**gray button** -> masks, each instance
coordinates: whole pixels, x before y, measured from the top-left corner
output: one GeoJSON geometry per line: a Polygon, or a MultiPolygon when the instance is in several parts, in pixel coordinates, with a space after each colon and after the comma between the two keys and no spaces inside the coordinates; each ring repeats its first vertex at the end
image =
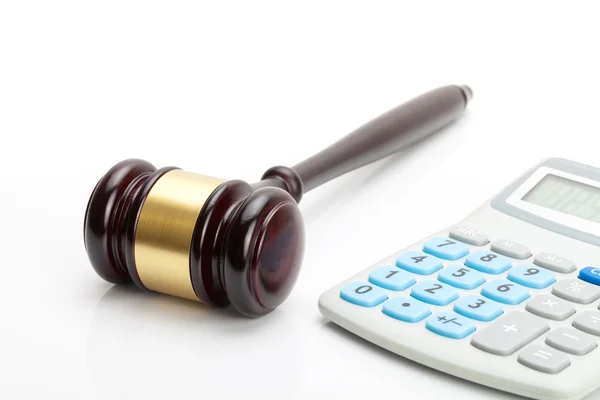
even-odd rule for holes
{"type": "Polygon", "coordinates": [[[572,303],[549,294],[545,294],[543,295],[539,295],[528,301],[526,305],[526,310],[541,317],[559,321],[561,321],[566,319],[575,313],[575,309],[572,303]]]}
{"type": "Polygon", "coordinates": [[[472,345],[482,350],[496,355],[507,356],[515,352],[541,335],[549,329],[548,323],[544,320],[538,317],[528,313],[520,311],[514,311],[503,316],[475,335],[471,341],[472,345]]]}
{"type": "Polygon", "coordinates": [[[529,258],[532,254],[530,250],[526,247],[520,244],[511,241],[505,240],[497,240],[491,243],[491,250],[498,253],[512,258],[521,259],[525,259],[529,258]]]}
{"type": "Polygon", "coordinates": [[[559,328],[552,331],[546,336],[546,344],[559,350],[576,355],[584,355],[595,349],[597,346],[597,341],[593,336],[570,327],[565,327],[563,328],[559,328]]]}
{"type": "Polygon", "coordinates": [[[581,313],[575,318],[573,322],[573,326],[578,329],[593,335],[600,336],[600,311],[586,311],[581,313]]]}
{"type": "Polygon", "coordinates": [[[523,350],[519,355],[518,360],[521,364],[538,371],[550,374],[557,374],[566,368],[570,365],[570,361],[567,355],[556,350],[545,346],[532,345],[523,350]]]}
{"type": "Polygon", "coordinates": [[[479,231],[461,226],[457,226],[450,229],[449,234],[450,237],[465,243],[477,246],[481,246],[486,245],[489,241],[488,237],[483,233],[479,231]]]}
{"type": "Polygon", "coordinates": [[[600,298],[600,287],[583,281],[578,279],[565,279],[560,281],[553,286],[552,293],[557,296],[566,300],[582,304],[588,304],[600,298]]]}
{"type": "Polygon", "coordinates": [[[534,260],[534,264],[552,271],[562,273],[569,273],[574,271],[576,267],[574,262],[554,254],[544,252],[535,255],[534,260]]]}

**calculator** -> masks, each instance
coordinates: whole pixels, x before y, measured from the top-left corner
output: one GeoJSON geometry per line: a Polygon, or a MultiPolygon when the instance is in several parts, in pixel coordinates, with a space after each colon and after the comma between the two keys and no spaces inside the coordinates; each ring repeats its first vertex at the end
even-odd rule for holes
{"type": "Polygon", "coordinates": [[[555,400],[574,400],[583,398],[600,386],[600,309],[600,169],[559,158],[551,158],[540,163],[517,179],[460,222],[383,259],[323,293],[319,299],[319,310],[330,321],[379,346],[418,363],[473,382],[534,399],[555,400]]]}

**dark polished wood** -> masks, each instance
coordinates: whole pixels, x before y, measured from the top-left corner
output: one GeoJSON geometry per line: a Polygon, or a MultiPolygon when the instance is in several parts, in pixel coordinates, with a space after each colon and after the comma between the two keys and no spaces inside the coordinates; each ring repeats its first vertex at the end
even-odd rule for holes
{"type": "Polygon", "coordinates": [[[473,93],[467,86],[446,86],[428,92],[387,112],[375,119],[365,124],[322,151],[293,167],[303,183],[305,193],[343,174],[390,155],[434,133],[457,118],[464,110],[473,93]]]}
{"type": "Polygon", "coordinates": [[[125,283],[134,281],[139,287],[143,288],[136,271],[133,261],[133,237],[138,216],[143,200],[152,186],[164,173],[174,168],[163,168],[159,170],[147,161],[136,159],[130,159],[121,162],[112,167],[100,180],[95,187],[87,205],[84,221],[84,241],[86,250],[93,268],[104,279],[112,283],[125,283]]]}
{"type": "Polygon", "coordinates": [[[224,183],[215,190],[208,199],[198,219],[193,235],[190,256],[190,272],[194,290],[199,299],[208,304],[221,307],[230,304],[225,286],[222,268],[224,255],[228,244],[226,236],[231,226],[231,220],[234,212],[253,191],[248,183],[238,180],[232,180],[224,183]]]}
{"type": "Polygon", "coordinates": [[[256,190],[239,206],[232,217],[231,226],[227,235],[227,243],[223,263],[223,273],[229,300],[236,309],[245,315],[255,317],[271,312],[288,297],[298,277],[304,250],[304,227],[301,214],[295,201],[291,195],[282,189],[274,187],[264,187],[256,190]]]}
{"type": "MultiPolygon", "coordinates": [[[[467,87],[449,86],[435,90],[390,111],[360,128],[323,151],[292,168],[279,166],[268,169],[260,181],[251,185],[243,181],[233,180],[222,183],[208,196],[195,222],[189,254],[190,278],[195,296],[204,303],[222,307],[230,304],[242,314],[253,317],[271,312],[287,298],[297,279],[302,261],[305,242],[304,225],[298,205],[304,193],[340,175],[393,153],[434,132],[459,116],[463,111],[471,95],[467,87]]],[[[92,266],[103,279],[113,283],[125,283],[133,281],[138,287],[145,289],[137,273],[134,250],[136,230],[143,205],[156,182],[174,166],[158,169],[146,161],[131,159],[117,164],[100,179],[89,200],[84,221],[84,242],[92,266]]]]}

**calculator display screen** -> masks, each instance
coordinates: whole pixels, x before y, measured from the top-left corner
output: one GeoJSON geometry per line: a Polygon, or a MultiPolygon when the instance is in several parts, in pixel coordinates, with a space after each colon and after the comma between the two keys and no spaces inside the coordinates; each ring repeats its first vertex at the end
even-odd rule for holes
{"type": "Polygon", "coordinates": [[[528,192],[525,195],[522,200],[566,214],[581,218],[586,220],[600,223],[600,188],[589,185],[552,174],[548,174],[542,179],[528,192]]]}

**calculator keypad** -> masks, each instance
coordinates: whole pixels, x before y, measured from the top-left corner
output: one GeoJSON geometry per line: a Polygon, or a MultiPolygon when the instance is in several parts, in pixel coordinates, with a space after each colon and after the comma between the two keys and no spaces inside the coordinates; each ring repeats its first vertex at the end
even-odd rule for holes
{"type": "Polygon", "coordinates": [[[573,322],[573,326],[578,329],[585,332],[596,336],[600,336],[600,311],[585,311],[581,313],[575,318],[573,322]]]}
{"type": "Polygon", "coordinates": [[[539,266],[555,272],[564,273],[564,274],[572,272],[576,270],[576,265],[572,261],[558,255],[550,253],[543,252],[535,255],[533,263],[539,266]]]}
{"type": "Polygon", "coordinates": [[[571,364],[568,356],[561,352],[546,346],[533,345],[524,349],[519,355],[518,360],[521,364],[538,371],[549,374],[557,374],[566,368],[571,364]]]}
{"type": "Polygon", "coordinates": [[[469,253],[469,247],[458,241],[442,237],[430,239],[424,246],[423,251],[442,259],[447,260],[457,260],[463,257],[469,253]]]}
{"type": "Polygon", "coordinates": [[[518,362],[534,370],[549,374],[558,374],[572,363],[568,354],[583,356],[595,350],[600,336],[600,310],[583,311],[576,315],[571,325],[551,330],[547,320],[564,321],[577,313],[573,303],[588,304],[600,299],[600,268],[588,267],[581,269],[578,278],[557,279],[558,275],[572,272],[577,268],[572,261],[553,253],[538,253],[532,256],[531,251],[524,245],[504,239],[491,242],[484,233],[465,227],[454,227],[449,230],[448,237],[436,237],[427,241],[421,251],[409,251],[396,258],[396,265],[385,265],[371,271],[366,282],[352,282],[340,290],[340,297],[353,304],[369,308],[380,306],[381,313],[402,323],[423,323],[430,332],[452,339],[463,339],[471,336],[470,342],[473,347],[498,356],[507,356],[519,351],[518,362]],[[544,345],[527,345],[545,333],[544,345]],[[452,304],[453,311],[436,312],[435,306],[446,306],[452,304]],[[461,297],[459,290],[479,289],[479,293],[471,292],[461,297]],[[511,308],[526,301],[525,312],[511,308]],[[552,293],[536,294],[536,290],[548,288],[552,287],[552,293]],[[469,246],[486,246],[490,248],[481,248],[471,252],[469,246]],[[420,280],[417,275],[429,277],[420,280]],[[475,321],[481,324],[478,331],[475,321]]]}
{"type": "Polygon", "coordinates": [[[432,280],[428,280],[419,283],[412,288],[411,293],[412,297],[424,302],[435,305],[442,306],[449,304],[458,298],[459,294],[457,290],[453,287],[440,282],[432,280]]]}
{"type": "Polygon", "coordinates": [[[484,285],[481,292],[484,296],[495,301],[506,304],[513,305],[519,304],[530,297],[528,290],[521,286],[505,279],[499,279],[490,282],[484,285]]]}
{"type": "Polygon", "coordinates": [[[508,274],[508,279],[523,286],[536,289],[542,289],[548,287],[556,281],[552,272],[536,266],[528,264],[524,264],[519,266],[518,266],[511,269],[508,274]]]}
{"type": "Polygon", "coordinates": [[[504,256],[490,251],[479,251],[469,255],[466,259],[465,264],[466,265],[479,271],[490,274],[500,274],[511,268],[512,264],[511,260],[504,256]]]}
{"type": "Polygon", "coordinates": [[[526,310],[541,317],[553,320],[560,321],[567,319],[576,312],[575,308],[572,303],[549,294],[543,294],[535,297],[528,301],[526,305],[526,310]]]}
{"type": "Polygon", "coordinates": [[[471,341],[472,345],[484,351],[501,356],[507,356],[512,354],[544,333],[549,329],[549,324],[542,319],[525,312],[518,311],[514,311],[504,315],[493,322],[474,336],[471,341]]]}
{"type": "Polygon", "coordinates": [[[413,298],[407,297],[396,297],[384,303],[382,310],[383,313],[393,318],[403,321],[413,323],[419,322],[431,314],[431,310],[429,306],[413,298]]]}
{"type": "Polygon", "coordinates": [[[493,301],[477,295],[470,295],[460,298],[454,305],[454,311],[466,317],[480,321],[491,321],[503,314],[503,310],[500,304],[493,301]]]}
{"type": "Polygon", "coordinates": [[[486,279],[482,273],[459,264],[460,265],[450,265],[438,273],[438,280],[460,289],[474,289],[485,283],[486,279]]]}
{"type": "Polygon", "coordinates": [[[476,330],[476,328],[472,321],[457,314],[450,312],[440,312],[429,317],[426,322],[426,328],[433,332],[446,337],[454,339],[462,339],[468,336],[476,330]]]}
{"type": "Polygon", "coordinates": [[[599,268],[591,267],[584,267],[579,273],[579,279],[580,279],[586,282],[596,285],[600,285],[600,270],[599,268]]]}
{"type": "Polygon", "coordinates": [[[353,304],[365,307],[374,307],[387,300],[388,296],[384,290],[372,284],[365,282],[353,282],[344,287],[340,292],[340,297],[345,300],[353,304]]]}
{"type": "Polygon", "coordinates": [[[449,237],[460,241],[464,243],[476,246],[483,246],[489,243],[488,237],[484,233],[467,227],[457,226],[450,229],[449,233],[449,237]]]}
{"type": "Polygon", "coordinates": [[[521,260],[528,259],[531,255],[531,251],[526,247],[520,244],[511,241],[500,239],[502,240],[497,240],[491,243],[491,250],[500,254],[513,258],[521,260]]]}
{"type": "Polygon", "coordinates": [[[436,272],[442,268],[442,261],[436,257],[419,251],[410,251],[397,258],[396,263],[397,266],[407,271],[421,275],[430,275],[436,272]]]}
{"type": "Polygon", "coordinates": [[[369,274],[369,282],[385,289],[396,291],[402,291],[416,283],[415,279],[413,275],[401,269],[394,266],[383,266],[369,274]]]}
{"type": "Polygon", "coordinates": [[[600,287],[577,279],[564,279],[555,284],[552,289],[553,294],[566,300],[582,304],[588,304],[600,298],[600,287]]]}
{"type": "Polygon", "coordinates": [[[584,355],[595,349],[597,346],[597,341],[593,336],[573,328],[563,327],[564,328],[559,328],[552,331],[546,336],[546,344],[558,350],[575,355],[584,355]]]}

